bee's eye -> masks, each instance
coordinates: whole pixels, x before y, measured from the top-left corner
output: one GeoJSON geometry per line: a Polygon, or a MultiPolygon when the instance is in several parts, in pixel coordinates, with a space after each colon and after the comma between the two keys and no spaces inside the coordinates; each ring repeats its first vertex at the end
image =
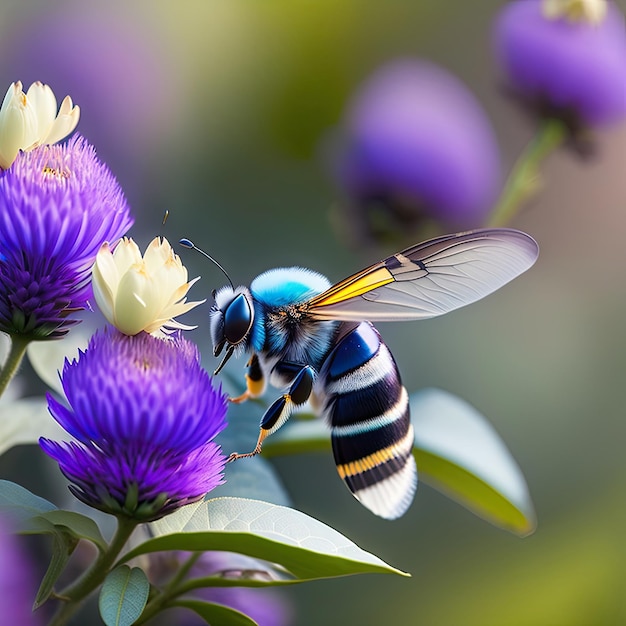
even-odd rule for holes
{"type": "Polygon", "coordinates": [[[228,306],[224,313],[224,335],[229,344],[234,345],[238,344],[245,339],[252,325],[253,317],[253,311],[250,303],[244,294],[239,294],[228,306]]]}

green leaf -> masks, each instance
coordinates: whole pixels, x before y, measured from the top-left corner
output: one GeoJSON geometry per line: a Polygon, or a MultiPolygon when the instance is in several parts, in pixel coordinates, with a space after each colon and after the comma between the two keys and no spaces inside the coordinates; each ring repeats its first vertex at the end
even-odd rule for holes
{"type": "Polygon", "coordinates": [[[18,525],[17,530],[24,534],[50,534],[53,539],[53,551],[52,558],[35,599],[35,607],[39,606],[47,600],[57,579],[64,569],[68,560],[80,539],[86,539],[92,542],[101,550],[106,549],[106,544],[95,522],[89,518],[78,513],[59,510],[50,502],[33,494],[22,486],[5,480],[0,480],[0,512],[18,525]]]}
{"type": "MultiPolygon", "coordinates": [[[[200,520],[206,511],[206,501],[199,501],[180,508],[173,513],[162,518],[157,521],[150,524],[149,525],[153,533],[158,535],[173,534],[188,529],[188,524],[194,524],[199,527],[201,524],[200,520]]],[[[202,530],[208,528],[208,520],[207,525],[198,529],[202,530]]]]}
{"type": "Polygon", "coordinates": [[[23,399],[0,405],[0,455],[14,446],[22,444],[36,444],[41,436],[54,439],[67,438],[67,434],[53,418],[48,411],[46,398],[42,397],[23,399]]]}
{"type": "Polygon", "coordinates": [[[29,344],[27,350],[27,355],[31,365],[43,382],[60,395],[63,395],[59,372],[62,371],[65,359],[73,359],[77,357],[79,349],[84,350],[87,346],[92,330],[84,320],[81,325],[74,327],[70,333],[59,339],[52,341],[34,341],[29,344]]]}
{"type": "Polygon", "coordinates": [[[103,537],[99,528],[95,521],[91,518],[77,512],[57,509],[40,515],[40,516],[53,524],[56,528],[61,529],[78,539],[84,539],[89,541],[95,545],[101,553],[107,549],[107,543],[103,537]]]}
{"type": "Polygon", "coordinates": [[[226,482],[215,489],[212,495],[216,497],[237,497],[261,500],[284,506],[288,506],[292,503],[274,467],[265,458],[255,457],[244,463],[231,463],[226,466],[225,473],[226,482]]]}
{"type": "Polygon", "coordinates": [[[41,606],[49,597],[58,578],[64,570],[70,557],[79,542],[78,538],[61,526],[56,526],[50,520],[45,518],[44,515],[49,515],[57,511],[50,511],[41,515],[37,515],[22,521],[22,525],[18,532],[22,534],[47,534],[51,536],[53,541],[52,557],[41,583],[34,604],[34,608],[41,606]]]}
{"type": "Polygon", "coordinates": [[[150,585],[144,572],[139,568],[131,568],[123,564],[109,573],[104,582],[99,595],[99,608],[101,617],[107,626],[130,626],[140,617],[146,605],[150,589],[150,585]]]}
{"type": "Polygon", "coordinates": [[[415,430],[415,444],[414,451],[420,479],[434,487],[461,504],[477,515],[498,526],[524,537],[533,532],[536,526],[535,513],[525,480],[517,464],[502,440],[485,417],[470,405],[452,394],[436,389],[427,389],[412,395],[410,401],[412,418],[415,430]]]}
{"type": "Polygon", "coordinates": [[[35,495],[20,485],[6,480],[0,480],[0,512],[8,517],[15,522],[20,523],[33,517],[57,509],[55,505],[44,499],[35,495]]]}
{"type": "Polygon", "coordinates": [[[175,606],[187,608],[194,611],[208,623],[223,626],[258,626],[257,622],[244,614],[236,610],[226,606],[197,600],[183,599],[171,603],[171,606],[175,606]]]}
{"type": "Polygon", "coordinates": [[[53,555],[47,571],[41,584],[35,602],[35,607],[39,606],[47,600],[57,579],[64,569],[70,556],[81,539],[85,539],[95,544],[101,553],[108,547],[96,523],[90,518],[76,512],[54,509],[23,520],[20,532],[24,534],[50,534],[53,539],[53,555]]]}
{"type": "Polygon", "coordinates": [[[402,575],[406,574],[390,566],[374,555],[366,552],[335,530],[299,511],[259,501],[236,498],[220,498],[210,500],[196,510],[180,533],[167,534],[167,523],[156,522],[151,525],[155,533],[160,535],[138,546],[125,555],[123,562],[144,553],[168,550],[205,551],[212,550],[235,552],[282,565],[295,579],[308,580],[364,573],[392,573],[402,575]]]}
{"type": "Polygon", "coordinates": [[[263,446],[263,455],[267,457],[327,451],[331,450],[330,430],[322,419],[304,419],[293,421],[265,440],[263,446]]]}
{"type": "Polygon", "coordinates": [[[51,560],[38,590],[33,607],[35,610],[47,601],[53,591],[54,585],[61,574],[64,570],[79,540],[68,534],[57,530],[50,524],[50,533],[53,539],[53,548],[51,560]]]}

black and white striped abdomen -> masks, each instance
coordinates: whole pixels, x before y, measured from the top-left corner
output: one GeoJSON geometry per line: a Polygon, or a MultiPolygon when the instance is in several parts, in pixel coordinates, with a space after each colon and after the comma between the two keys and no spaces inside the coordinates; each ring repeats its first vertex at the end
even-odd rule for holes
{"type": "Polygon", "coordinates": [[[417,471],[412,453],[413,443],[413,430],[410,420],[408,395],[403,385],[395,362],[390,352],[371,323],[362,322],[340,338],[326,359],[320,376],[323,386],[323,414],[330,424],[333,452],[339,474],[353,494],[362,504],[381,517],[391,519],[401,516],[412,502],[417,484],[417,471]]]}

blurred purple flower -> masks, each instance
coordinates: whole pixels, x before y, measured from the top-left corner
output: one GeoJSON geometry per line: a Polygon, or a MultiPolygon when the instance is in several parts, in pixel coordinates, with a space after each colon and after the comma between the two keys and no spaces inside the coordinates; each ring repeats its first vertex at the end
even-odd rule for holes
{"type": "Polygon", "coordinates": [[[33,570],[28,554],[24,551],[20,542],[22,538],[11,533],[11,528],[4,518],[0,518],[0,603],[2,619],[2,623],[7,625],[36,626],[43,623],[43,615],[39,613],[33,613],[32,609],[37,589],[33,570]]]}
{"type": "Polygon", "coordinates": [[[425,217],[449,227],[469,227],[479,225],[488,213],[499,189],[500,177],[499,152],[496,139],[488,119],[476,99],[458,79],[443,69],[424,61],[413,59],[400,59],[380,68],[359,90],[347,109],[344,126],[345,136],[334,163],[337,180],[347,196],[349,203],[366,212],[371,204],[379,204],[407,225],[425,217]]]}
{"type": "Polygon", "coordinates": [[[158,14],[146,16],[143,10],[130,10],[123,6],[86,3],[81,0],[65,0],[62,11],[55,4],[42,3],[36,11],[25,10],[11,28],[6,29],[0,41],[0,57],[12,59],[0,73],[4,85],[20,76],[25,82],[40,80],[54,86],[58,93],[70,93],[73,99],[81,108],[81,129],[90,139],[115,167],[128,194],[133,188],[139,196],[145,181],[140,177],[152,175],[153,167],[148,175],[147,163],[170,132],[175,136],[180,119],[185,120],[179,95],[186,79],[176,63],[176,51],[169,46],[165,29],[161,29],[158,14]],[[52,54],[56,62],[49,61],[52,54]],[[176,109],[181,115],[172,114],[176,109]]]}
{"type": "Polygon", "coordinates": [[[57,338],[67,333],[70,326],[78,321],[67,316],[87,306],[91,293],[91,269],[102,242],[119,240],[133,223],[126,200],[117,182],[109,170],[96,156],[95,149],[81,137],[74,137],[65,145],[43,146],[19,155],[11,167],[0,175],[0,330],[34,339],[57,338]]]}
{"type": "Polygon", "coordinates": [[[111,327],[93,335],[86,351],[71,363],[66,360],[62,375],[62,383],[69,409],[49,394],[48,404],[51,414],[76,441],[59,443],[42,438],[40,444],[44,451],[58,462],[63,473],[73,483],[69,488],[77,498],[91,506],[109,513],[147,521],[157,519],[185,505],[198,500],[222,482],[225,459],[219,446],[212,441],[225,426],[226,396],[212,385],[211,378],[201,366],[197,346],[179,336],[164,340],[143,333],[128,337],[111,327]]]}
{"type": "MultiPolygon", "coordinates": [[[[292,609],[286,598],[277,589],[255,589],[247,587],[217,587],[200,588],[193,590],[192,596],[203,601],[225,605],[246,614],[261,626],[287,626],[292,623],[292,609]]],[[[275,578],[271,565],[244,555],[226,552],[204,552],[192,567],[187,575],[188,580],[209,577],[232,579],[251,579],[266,580],[275,578]]],[[[167,577],[167,570],[177,569],[189,557],[189,553],[176,553],[174,560],[170,554],[156,558],[158,575],[167,577]]],[[[181,626],[199,626],[206,623],[193,613],[186,611],[180,613],[176,622],[181,626]]],[[[151,576],[156,572],[151,569],[151,576]]]]}
{"type": "Polygon", "coordinates": [[[509,3],[500,10],[494,25],[495,52],[510,85],[521,97],[544,115],[560,117],[570,124],[594,126],[612,123],[626,117],[626,35],[623,16],[612,3],[608,2],[606,14],[597,24],[583,18],[574,19],[565,15],[546,17],[547,5],[543,0],[523,0],[509,3]]]}

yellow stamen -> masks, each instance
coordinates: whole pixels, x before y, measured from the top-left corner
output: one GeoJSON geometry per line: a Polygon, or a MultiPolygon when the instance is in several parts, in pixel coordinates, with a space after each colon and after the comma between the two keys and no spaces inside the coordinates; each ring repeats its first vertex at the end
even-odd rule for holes
{"type": "Polygon", "coordinates": [[[606,0],[544,0],[542,7],[543,15],[548,19],[559,19],[563,18],[575,23],[584,22],[594,25],[598,25],[604,20],[607,13],[607,4],[606,0]]]}

